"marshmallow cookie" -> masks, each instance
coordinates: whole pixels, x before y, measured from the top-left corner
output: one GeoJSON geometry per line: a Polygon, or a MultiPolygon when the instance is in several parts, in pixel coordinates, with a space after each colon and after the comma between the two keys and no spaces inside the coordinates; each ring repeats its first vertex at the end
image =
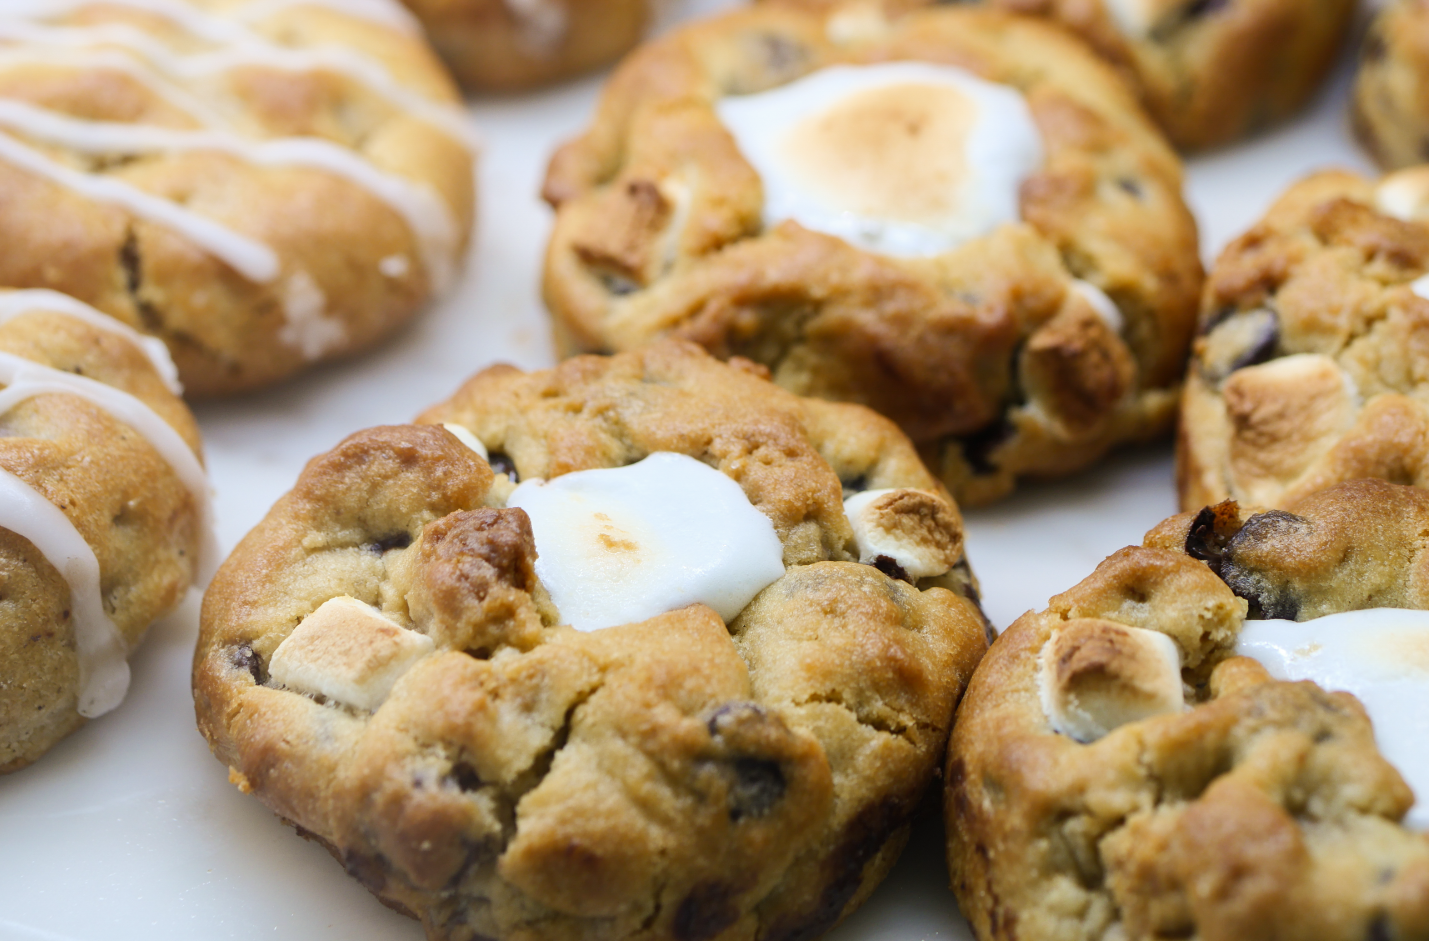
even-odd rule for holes
{"type": "Polygon", "coordinates": [[[1144,546],[1122,549],[1041,613],[1027,613],[999,637],[973,678],[949,747],[945,808],[953,888],[979,939],[1154,939],[1354,941],[1429,937],[1429,753],[1429,493],[1372,479],[1340,484],[1281,510],[1256,512],[1228,502],[1168,520],[1147,534],[1144,546]]]}
{"type": "Polygon", "coordinates": [[[1429,35],[1429,9],[1414,0],[1396,0],[1383,7],[1372,22],[1363,44],[1353,94],[1353,120],[1358,136],[1385,169],[1406,167],[1429,159],[1426,143],[1429,139],[1429,48],[1425,48],[1422,37],[1429,35]]]}
{"type": "MultiPolygon", "coordinates": [[[[980,0],[987,6],[1048,17],[1074,32],[1121,72],[1138,91],[1143,104],[1177,147],[1195,149],[1227,144],[1287,117],[1299,110],[1322,84],[1349,29],[1354,0],[1044,0],[980,0]]],[[[809,9],[836,10],[844,20],[878,20],[937,0],[768,0],[809,9]]]]}
{"type": "Polygon", "coordinates": [[[213,544],[209,488],[200,460],[197,425],[179,398],[174,366],[162,344],[63,294],[36,290],[0,293],[0,579],[0,774],[22,769],[86,721],[118,707],[130,683],[127,656],[136,648],[150,624],[179,603],[191,583],[202,580],[217,560],[213,544]]]}
{"type": "Polygon", "coordinates": [[[310,463],[297,484],[226,562],[206,596],[193,682],[200,727],[235,783],[316,839],[387,905],[420,918],[431,940],[815,938],[860,904],[898,857],[920,797],[938,769],[955,705],[987,643],[955,506],[892,423],[856,406],[801,399],[773,386],[747,361],[721,364],[692,344],[665,341],[631,354],[576,358],[544,373],[488,368],[415,425],[362,431],[310,463]]]}
{"type": "Polygon", "coordinates": [[[1402,483],[1429,484],[1429,198],[1429,168],[1399,171],[1375,182],[1344,172],[1319,173],[1293,186],[1254,227],[1226,248],[1211,271],[1204,297],[1201,326],[1185,386],[1178,455],[1178,480],[1183,510],[1227,499],[1273,507],[1340,481],[1372,476],[1402,483]]]}
{"type": "Polygon", "coordinates": [[[592,129],[554,156],[544,193],[558,209],[545,272],[545,292],[564,351],[628,350],[667,333],[694,340],[721,357],[741,355],[768,367],[777,383],[799,394],[866,404],[898,422],[960,501],[985,502],[1009,492],[1017,477],[1062,475],[1095,461],[1116,443],[1154,435],[1168,428],[1202,277],[1193,222],[1180,197],[1180,166],[1112,72],[1071,38],[1040,21],[984,10],[947,8],[915,12],[877,28],[768,5],[711,20],[656,41],[629,57],[612,80],[592,129]]]}
{"type": "Polygon", "coordinates": [[[0,5],[0,243],[0,286],[62,290],[167,343],[190,394],[222,394],[262,387],[324,360],[372,346],[454,279],[472,223],[473,146],[454,86],[408,14],[391,0],[16,0],[0,5]]]}
{"type": "Polygon", "coordinates": [[[432,42],[464,86],[477,90],[514,91],[557,81],[609,64],[638,43],[658,11],[656,0],[404,0],[424,25],[432,42]]]}

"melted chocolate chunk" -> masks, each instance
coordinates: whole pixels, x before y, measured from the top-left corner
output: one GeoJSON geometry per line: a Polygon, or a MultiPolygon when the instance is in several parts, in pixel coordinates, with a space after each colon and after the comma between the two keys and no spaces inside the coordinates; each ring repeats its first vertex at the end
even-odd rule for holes
{"type": "Polygon", "coordinates": [[[871,564],[881,572],[891,578],[912,584],[914,580],[910,577],[904,568],[892,557],[885,555],[878,555],[871,564]]]}
{"type": "Polygon", "coordinates": [[[739,910],[735,902],[735,892],[730,886],[715,882],[707,882],[695,886],[681,902],[673,918],[672,931],[677,941],[704,941],[721,933],[739,918],[739,910]]]}
{"type": "Polygon", "coordinates": [[[367,548],[378,554],[382,554],[390,550],[406,548],[411,545],[412,540],[410,534],[403,532],[397,532],[381,538],[368,544],[367,548]]]}
{"type": "Polygon", "coordinates": [[[1227,546],[1234,535],[1239,521],[1239,510],[1236,501],[1228,500],[1219,504],[1203,508],[1194,519],[1187,536],[1184,551],[1191,557],[1209,563],[1213,571],[1219,573],[1223,555],[1227,546]]]}
{"type": "Polygon", "coordinates": [[[494,473],[506,474],[513,483],[518,483],[519,479],[514,462],[508,455],[500,452],[491,452],[488,458],[488,463],[494,473]]]}
{"type": "Polygon", "coordinates": [[[265,669],[261,659],[249,645],[243,645],[233,649],[232,662],[235,668],[248,672],[256,685],[264,685],[267,678],[265,669]]]}
{"type": "Polygon", "coordinates": [[[766,815],[785,795],[787,787],[781,767],[777,762],[747,757],[735,759],[733,763],[735,782],[729,797],[729,814],[731,821],[736,823],[745,818],[757,818],[766,815]]]}
{"type": "Polygon", "coordinates": [[[845,499],[855,494],[868,489],[868,481],[866,475],[858,475],[850,480],[841,482],[845,499]]]}
{"type": "Polygon", "coordinates": [[[455,762],[445,778],[457,786],[462,791],[471,792],[479,790],[483,783],[476,769],[466,762],[455,762]]]}
{"type": "Polygon", "coordinates": [[[996,472],[997,467],[992,460],[992,452],[1014,435],[1015,427],[1005,419],[996,422],[989,426],[962,439],[962,454],[976,475],[988,475],[996,472]]]}
{"type": "Polygon", "coordinates": [[[1308,531],[1311,525],[1306,519],[1281,510],[1271,510],[1250,518],[1225,547],[1218,574],[1237,596],[1245,599],[1249,605],[1248,619],[1295,619],[1300,609],[1300,602],[1292,586],[1266,572],[1252,568],[1244,559],[1252,548],[1267,542],[1292,542],[1308,531]]]}

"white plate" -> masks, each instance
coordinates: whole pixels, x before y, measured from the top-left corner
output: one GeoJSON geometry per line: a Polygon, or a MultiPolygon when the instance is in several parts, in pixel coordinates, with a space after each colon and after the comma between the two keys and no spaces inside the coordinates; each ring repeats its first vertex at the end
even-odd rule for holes
{"type": "MultiPolygon", "coordinates": [[[[238,794],[195,730],[188,681],[199,604],[192,598],[155,628],[133,662],[133,690],[123,707],[78,731],[30,769],[0,779],[0,938],[42,941],[121,941],[127,939],[421,940],[421,927],[381,906],[318,847],[298,839],[254,799],[238,794]]],[[[468,374],[499,360],[530,368],[548,366],[553,359],[536,284],[550,214],[535,196],[549,152],[585,124],[600,83],[592,79],[547,93],[472,104],[471,110],[488,143],[483,163],[480,233],[468,274],[454,295],[374,355],[326,369],[268,394],[197,408],[217,492],[221,541],[230,548],[292,483],[306,460],[362,427],[410,420],[420,409],[449,395],[468,374]]],[[[1169,449],[1163,446],[1119,457],[1074,479],[1024,490],[996,508],[968,513],[969,552],[983,586],[988,613],[1000,628],[1088,574],[1097,563],[1175,510],[1169,449]]],[[[1349,137],[1345,115],[1350,60],[1348,53],[1331,88],[1304,117],[1285,129],[1190,164],[1188,190],[1209,255],[1255,220],[1281,190],[1308,170],[1329,165],[1369,168],[1349,137]]],[[[923,820],[907,854],[866,906],[830,937],[832,941],[970,939],[947,888],[939,822],[923,820]]],[[[729,6],[728,0],[700,0],[705,10],[729,6]]]]}

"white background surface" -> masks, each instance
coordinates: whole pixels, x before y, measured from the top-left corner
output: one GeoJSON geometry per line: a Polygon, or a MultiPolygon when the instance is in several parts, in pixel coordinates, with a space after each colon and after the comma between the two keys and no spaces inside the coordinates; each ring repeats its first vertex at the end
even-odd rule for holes
{"type": "MultiPolygon", "coordinates": [[[[77,732],[30,769],[0,779],[0,941],[113,941],[117,939],[421,940],[420,926],[382,907],[317,846],[301,841],[255,800],[237,793],[195,729],[187,679],[199,612],[193,597],[155,628],[133,662],[134,685],[124,706],[77,732]]],[[[536,283],[550,214],[535,196],[550,150],[586,122],[600,82],[593,79],[537,95],[474,102],[471,110],[488,143],[482,165],[480,230],[467,274],[454,294],[373,355],[323,370],[266,395],[197,407],[217,496],[221,543],[229,549],[292,483],[305,461],[361,427],[403,422],[452,392],[465,376],[498,360],[533,369],[551,364],[552,354],[536,283]]],[[[996,508],[968,513],[968,547],[990,617],[999,628],[1085,576],[1099,561],[1175,511],[1169,445],[1124,455],[1071,480],[1028,488],[996,508]]],[[[1281,190],[1308,170],[1332,165],[1369,168],[1348,134],[1345,108],[1352,57],[1348,48],[1334,83],[1299,121],[1259,139],[1189,163],[1187,196],[1201,223],[1206,258],[1254,221],[1281,190]]],[[[970,938],[947,889],[939,819],[929,815],[891,877],[830,941],[923,941],[970,938]]],[[[730,5],[726,0],[696,0],[703,11],[730,5]]]]}

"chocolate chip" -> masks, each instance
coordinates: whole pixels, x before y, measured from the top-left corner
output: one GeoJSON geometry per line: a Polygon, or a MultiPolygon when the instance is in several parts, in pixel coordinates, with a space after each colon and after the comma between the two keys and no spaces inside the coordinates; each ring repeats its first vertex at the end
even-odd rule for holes
{"type": "Polygon", "coordinates": [[[248,672],[256,685],[263,685],[266,681],[266,673],[261,659],[249,645],[243,645],[234,649],[232,656],[232,663],[235,668],[248,672]]]}
{"type": "Polygon", "coordinates": [[[1116,184],[1119,188],[1128,194],[1138,199],[1143,198],[1144,192],[1140,183],[1133,178],[1127,177],[1121,177],[1117,179],[1116,184]]]}
{"type": "Polygon", "coordinates": [[[483,783],[476,769],[466,762],[455,762],[446,776],[446,780],[453,782],[461,791],[473,792],[479,790],[483,783]]]}
{"type": "Polygon", "coordinates": [[[727,703],[715,710],[707,722],[707,729],[712,737],[722,737],[726,730],[746,721],[763,721],[767,716],[766,711],[754,703],[744,702],[727,703]]]}
{"type": "Polygon", "coordinates": [[[1380,911],[1375,914],[1368,927],[1366,935],[1367,941],[1393,941],[1394,934],[1387,912],[1380,911]]]}
{"type": "Polygon", "coordinates": [[[1251,550],[1266,542],[1292,543],[1307,534],[1311,524],[1303,518],[1284,511],[1270,510],[1250,518],[1227,545],[1223,553],[1219,575],[1237,596],[1245,599],[1249,605],[1248,619],[1295,619],[1300,609],[1300,603],[1291,585],[1272,578],[1271,574],[1253,569],[1243,559],[1252,554],[1251,550]]]}
{"type": "Polygon", "coordinates": [[[512,483],[518,483],[519,479],[514,462],[508,455],[500,452],[491,452],[488,458],[488,463],[494,472],[500,474],[506,474],[510,479],[512,483]]]}
{"type": "Polygon", "coordinates": [[[850,496],[868,489],[868,483],[867,476],[861,474],[847,481],[841,481],[844,496],[846,500],[850,496]]]}
{"type": "Polygon", "coordinates": [[[1015,434],[1016,429],[1011,423],[1003,419],[962,439],[961,444],[963,456],[975,474],[984,475],[995,473],[998,468],[992,459],[992,453],[1015,434]]]}
{"type": "Polygon", "coordinates": [[[366,545],[368,549],[380,555],[390,550],[407,548],[412,542],[410,534],[403,532],[397,532],[381,538],[366,545]]]}
{"type": "Polygon", "coordinates": [[[1279,342],[1280,332],[1278,316],[1266,307],[1251,310],[1237,313],[1224,319],[1209,332],[1202,343],[1201,354],[1201,370],[1208,380],[1218,383],[1237,370],[1262,363],[1273,357],[1279,342]]]}
{"type": "Polygon", "coordinates": [[[673,918],[672,931],[677,941],[705,941],[723,932],[739,918],[739,910],[734,900],[735,893],[728,885],[714,882],[707,882],[695,886],[680,903],[673,918]]]}
{"type": "Polygon", "coordinates": [[[1234,535],[1239,523],[1239,509],[1236,501],[1228,500],[1219,504],[1203,508],[1193,520],[1185,542],[1184,550],[1190,557],[1209,563],[1213,571],[1219,573],[1223,555],[1227,545],[1234,535]]]}
{"type": "Polygon", "coordinates": [[[781,767],[776,761],[745,757],[736,759],[733,763],[735,782],[729,796],[729,814],[731,822],[736,823],[745,818],[757,818],[766,815],[784,797],[787,787],[781,767]]]}
{"type": "Polygon", "coordinates": [[[1193,0],[1195,1],[1185,8],[1184,15],[1185,20],[1192,20],[1218,13],[1229,6],[1230,0],[1193,0]]]}
{"type": "Polygon", "coordinates": [[[912,584],[913,580],[902,566],[892,557],[885,555],[878,555],[871,564],[881,572],[891,578],[912,584]]]}

